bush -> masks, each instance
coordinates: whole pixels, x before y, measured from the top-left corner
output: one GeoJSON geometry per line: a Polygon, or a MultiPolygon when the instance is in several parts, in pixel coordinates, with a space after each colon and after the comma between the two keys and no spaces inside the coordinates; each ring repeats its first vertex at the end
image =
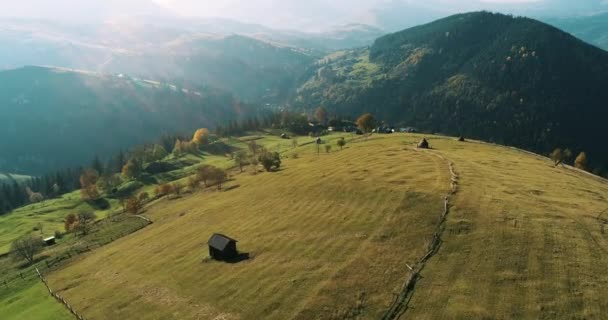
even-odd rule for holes
{"type": "Polygon", "coordinates": [[[281,162],[280,158],[280,154],[276,152],[265,152],[260,155],[259,160],[262,165],[265,169],[265,170],[269,172],[277,169],[280,168],[281,162]]]}
{"type": "Polygon", "coordinates": [[[54,233],[55,238],[58,239],[62,239],[63,237],[63,233],[61,231],[57,230],[54,233]]]}
{"type": "Polygon", "coordinates": [[[332,149],[331,145],[325,145],[325,149],[326,153],[330,153],[331,151],[331,147],[332,149]]]}

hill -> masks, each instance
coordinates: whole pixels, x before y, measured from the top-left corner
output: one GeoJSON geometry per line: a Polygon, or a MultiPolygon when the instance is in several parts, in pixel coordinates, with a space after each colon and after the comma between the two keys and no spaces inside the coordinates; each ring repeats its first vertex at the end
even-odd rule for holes
{"type": "MultiPolygon", "coordinates": [[[[243,175],[235,171],[224,192],[202,190],[175,200],[161,199],[148,207],[145,214],[155,222],[142,230],[77,257],[46,272],[50,285],[86,317],[104,319],[137,317],[145,320],[172,317],[183,319],[209,318],[242,319],[256,318],[281,319],[342,319],[352,314],[361,319],[391,318],[390,309],[410,318],[439,318],[447,314],[455,318],[567,318],[583,315],[588,318],[600,318],[606,305],[605,292],[608,240],[604,233],[608,182],[568,167],[554,167],[551,160],[512,149],[478,142],[458,142],[453,137],[427,136],[434,150],[418,150],[413,147],[422,136],[397,134],[350,140],[344,150],[318,155],[315,146],[306,144],[287,152],[281,171],[253,175],[248,167],[243,175]],[[207,260],[206,240],[214,232],[222,232],[239,239],[238,248],[251,259],[232,264],[207,260]],[[416,262],[426,254],[436,230],[440,233],[441,244],[422,265],[421,273],[412,287],[404,285],[411,274],[408,267],[419,268],[416,262]],[[456,193],[449,196],[448,216],[443,224],[444,199],[455,181],[456,193]]],[[[333,135],[323,139],[333,145],[339,136],[333,135]]]]}
{"type": "Polygon", "coordinates": [[[608,83],[608,53],[585,43],[555,28],[531,19],[519,18],[484,12],[477,12],[453,16],[425,25],[409,29],[379,38],[370,49],[352,50],[334,54],[318,62],[317,67],[311,70],[309,80],[301,86],[294,101],[295,106],[305,107],[322,105],[339,114],[349,113],[355,116],[367,111],[376,115],[379,119],[418,127],[429,131],[468,136],[545,153],[559,146],[589,152],[597,167],[608,165],[608,152],[595,142],[608,138],[602,119],[608,114],[606,106],[608,95],[603,84],[608,83]]]}
{"type": "Polygon", "coordinates": [[[0,142],[0,170],[4,172],[38,174],[61,168],[89,163],[95,154],[105,158],[136,144],[156,141],[163,133],[190,132],[196,128],[215,125],[247,113],[248,107],[239,103],[230,95],[220,91],[208,89],[200,92],[188,91],[169,84],[134,79],[124,76],[104,75],[40,67],[27,67],[14,70],[0,72],[0,136],[4,137],[0,142]]]}
{"type": "Polygon", "coordinates": [[[597,46],[605,50],[608,50],[608,13],[570,18],[559,18],[545,19],[546,22],[551,24],[572,34],[577,37],[597,46]]]}

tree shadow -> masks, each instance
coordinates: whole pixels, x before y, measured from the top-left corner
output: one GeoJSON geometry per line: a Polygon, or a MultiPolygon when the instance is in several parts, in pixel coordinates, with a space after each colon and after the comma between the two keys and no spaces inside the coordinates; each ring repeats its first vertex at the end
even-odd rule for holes
{"type": "Polygon", "coordinates": [[[86,201],[92,207],[97,210],[106,210],[110,208],[110,204],[107,199],[103,198],[98,198],[100,199],[86,201]]]}
{"type": "Polygon", "coordinates": [[[240,187],[240,185],[236,184],[238,185],[234,185],[223,188],[222,191],[226,192],[229,191],[236,189],[240,187]]]}

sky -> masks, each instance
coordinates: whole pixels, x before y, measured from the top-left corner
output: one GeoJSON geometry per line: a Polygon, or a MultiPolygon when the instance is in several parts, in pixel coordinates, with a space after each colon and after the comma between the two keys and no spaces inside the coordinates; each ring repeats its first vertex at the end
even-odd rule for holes
{"type": "Polygon", "coordinates": [[[355,22],[373,24],[387,28],[399,27],[424,22],[454,13],[479,10],[488,10],[534,16],[552,16],[585,15],[604,11],[608,11],[608,0],[0,0],[0,17],[17,17],[68,20],[78,20],[105,19],[119,15],[151,14],[156,15],[176,15],[192,17],[220,17],[261,24],[276,28],[305,29],[321,29],[329,26],[355,22]]]}

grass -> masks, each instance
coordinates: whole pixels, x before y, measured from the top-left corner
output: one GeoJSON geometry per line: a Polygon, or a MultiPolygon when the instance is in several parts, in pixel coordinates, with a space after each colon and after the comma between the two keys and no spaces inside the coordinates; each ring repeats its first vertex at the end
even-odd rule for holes
{"type": "Polygon", "coordinates": [[[40,319],[51,320],[67,320],[75,318],[66,309],[53,298],[49,294],[42,282],[36,278],[32,278],[22,281],[16,287],[9,286],[9,289],[5,288],[0,288],[0,308],[3,319],[27,319],[36,320],[40,319]]]}
{"type": "MultiPolygon", "coordinates": [[[[223,191],[201,190],[174,200],[160,199],[146,209],[154,224],[102,247],[69,260],[48,275],[50,284],[87,318],[106,319],[380,319],[409,275],[408,267],[424,254],[443,208],[443,200],[451,185],[447,161],[452,161],[459,178],[459,187],[443,230],[441,248],[425,265],[402,318],[423,319],[522,319],[602,318],[608,309],[608,272],[608,236],[600,213],[608,209],[608,183],[570,168],[554,167],[549,159],[504,147],[437,136],[427,137],[434,150],[422,151],[411,147],[423,136],[406,134],[381,135],[350,141],[342,152],[335,144],[338,134],[323,138],[334,149],[328,155],[322,146],[320,155],[307,138],[298,138],[299,148],[292,149],[290,140],[252,136],[226,143],[244,149],[247,139],[281,151],[285,157],[279,172],[253,174],[249,166],[242,175],[231,170],[232,178],[223,191]],[[206,242],[212,232],[223,232],[238,239],[239,250],[250,254],[250,259],[234,264],[209,261],[206,242]]],[[[234,165],[228,158],[209,154],[205,160],[227,168],[234,165]]],[[[12,308],[0,304],[0,314],[12,308]]],[[[10,297],[0,292],[1,303],[10,297]]],[[[30,293],[30,287],[24,286],[21,292],[30,293]]],[[[184,176],[194,169],[184,168],[184,176]]]]}
{"type": "Polygon", "coordinates": [[[361,296],[370,297],[364,302],[365,314],[377,319],[389,304],[407,272],[402,262],[412,261],[422,253],[442,207],[442,198],[449,188],[447,167],[437,158],[421,152],[402,150],[405,146],[394,141],[370,143],[351,143],[344,151],[318,155],[312,145],[301,146],[300,158],[283,161],[285,165],[280,172],[237,175],[230,185],[238,187],[226,192],[200,192],[179,200],[164,200],[149,209],[147,214],[156,222],[142,232],[123,238],[52,274],[49,281],[86,316],[93,318],[187,319],[219,317],[253,319],[260,318],[273,319],[327,317],[356,308],[361,296]],[[214,232],[223,232],[238,238],[240,249],[254,258],[237,264],[226,264],[207,260],[206,240],[214,232]],[[395,158],[403,160],[396,167],[395,158]]]}

